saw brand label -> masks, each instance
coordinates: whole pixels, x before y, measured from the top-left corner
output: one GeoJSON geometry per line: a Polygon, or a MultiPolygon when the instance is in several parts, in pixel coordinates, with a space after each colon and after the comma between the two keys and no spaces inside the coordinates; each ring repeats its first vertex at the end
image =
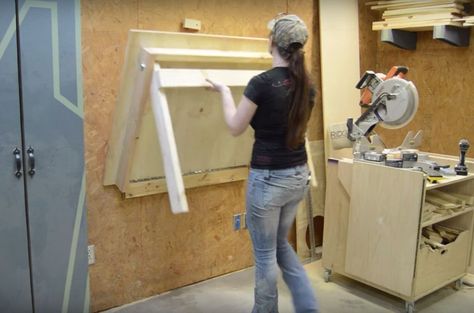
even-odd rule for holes
{"type": "Polygon", "coordinates": [[[347,130],[333,130],[335,131],[330,131],[330,138],[332,139],[347,138],[347,130]]]}

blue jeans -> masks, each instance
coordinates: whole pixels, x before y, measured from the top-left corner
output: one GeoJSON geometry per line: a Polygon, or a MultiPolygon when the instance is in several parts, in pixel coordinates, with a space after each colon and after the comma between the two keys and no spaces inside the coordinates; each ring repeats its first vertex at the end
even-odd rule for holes
{"type": "Polygon", "coordinates": [[[305,271],[296,254],[287,239],[289,231],[295,218],[298,205],[305,195],[309,186],[308,182],[309,172],[307,165],[290,168],[279,170],[271,170],[251,169],[249,175],[246,204],[247,210],[247,223],[253,243],[256,270],[255,277],[255,303],[252,313],[278,313],[278,297],[277,284],[278,266],[281,270],[283,278],[292,294],[293,303],[296,313],[319,313],[319,306],[312,287],[305,271]]]}

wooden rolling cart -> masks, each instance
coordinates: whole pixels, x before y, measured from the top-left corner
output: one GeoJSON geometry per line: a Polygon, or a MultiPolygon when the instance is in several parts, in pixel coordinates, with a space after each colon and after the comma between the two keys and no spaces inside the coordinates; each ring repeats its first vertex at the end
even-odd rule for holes
{"type": "MultiPolygon", "coordinates": [[[[452,282],[456,282],[457,287],[461,287],[463,277],[469,272],[474,272],[474,263],[471,259],[473,228],[474,207],[464,202],[461,208],[444,215],[438,214],[428,217],[423,209],[427,193],[436,190],[449,194],[463,195],[467,198],[474,196],[474,174],[446,178],[435,184],[428,183],[424,174],[420,171],[387,167],[376,163],[346,159],[330,159],[327,170],[328,184],[327,189],[323,252],[323,265],[325,269],[325,280],[329,281],[331,273],[337,273],[359,281],[405,300],[406,304],[406,312],[413,313],[415,301],[452,282]],[[423,229],[432,225],[448,227],[460,231],[454,241],[446,245],[444,250],[432,249],[424,243],[422,236],[423,229]]],[[[454,165],[458,162],[456,157],[437,155],[431,155],[430,159],[442,164],[454,165]]],[[[470,160],[466,164],[474,170],[474,163],[470,160]]]]}

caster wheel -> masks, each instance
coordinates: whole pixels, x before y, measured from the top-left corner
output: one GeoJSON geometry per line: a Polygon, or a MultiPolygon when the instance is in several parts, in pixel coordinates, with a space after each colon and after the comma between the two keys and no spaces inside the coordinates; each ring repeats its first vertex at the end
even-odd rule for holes
{"type": "Polygon", "coordinates": [[[413,302],[406,302],[405,305],[405,312],[408,313],[414,313],[415,311],[415,306],[413,302]]]}
{"type": "Polygon", "coordinates": [[[330,277],[332,273],[332,270],[328,269],[325,269],[324,272],[324,280],[326,283],[330,281],[330,277]]]}
{"type": "Polygon", "coordinates": [[[456,279],[455,285],[455,289],[457,290],[461,290],[463,286],[463,280],[462,278],[457,280],[456,279]]]}

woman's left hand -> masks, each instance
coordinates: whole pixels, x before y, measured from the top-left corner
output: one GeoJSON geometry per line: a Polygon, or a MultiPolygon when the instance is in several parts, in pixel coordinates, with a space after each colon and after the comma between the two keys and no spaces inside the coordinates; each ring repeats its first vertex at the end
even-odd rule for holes
{"type": "Polygon", "coordinates": [[[206,80],[210,85],[209,89],[213,91],[219,92],[223,92],[224,91],[229,90],[229,87],[222,83],[208,79],[207,77],[206,80]]]}

